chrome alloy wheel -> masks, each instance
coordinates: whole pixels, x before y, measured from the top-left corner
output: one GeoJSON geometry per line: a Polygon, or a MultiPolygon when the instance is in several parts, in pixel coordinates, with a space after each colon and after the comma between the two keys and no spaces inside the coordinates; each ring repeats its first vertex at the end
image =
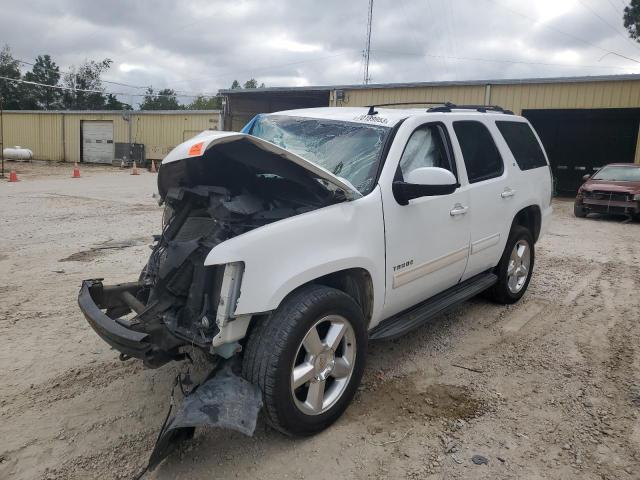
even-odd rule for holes
{"type": "Polygon", "coordinates": [[[308,415],[319,415],[330,409],[340,398],[347,388],[355,365],[356,355],[356,338],[353,328],[347,319],[339,315],[330,315],[320,319],[308,331],[298,348],[291,371],[291,389],[295,404],[300,411],[308,415]]]}
{"type": "Polygon", "coordinates": [[[510,293],[517,294],[522,289],[526,282],[529,273],[531,261],[531,250],[529,244],[526,240],[522,239],[515,244],[511,254],[507,270],[507,283],[510,293]]]}

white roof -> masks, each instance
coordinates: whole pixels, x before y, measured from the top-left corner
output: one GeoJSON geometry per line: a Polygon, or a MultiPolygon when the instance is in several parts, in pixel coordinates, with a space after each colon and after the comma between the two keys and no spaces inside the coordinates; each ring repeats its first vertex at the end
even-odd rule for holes
{"type": "Polygon", "coordinates": [[[295,117],[301,117],[334,120],[392,127],[402,120],[412,116],[421,115],[447,116],[447,118],[453,115],[459,116],[480,115],[478,116],[495,115],[501,117],[507,116],[510,119],[519,119],[520,117],[492,111],[486,113],[482,113],[475,110],[460,109],[445,113],[441,112],[427,112],[428,107],[416,108],[375,108],[376,115],[368,115],[369,107],[319,107],[314,108],[291,110],[276,112],[267,115],[285,115],[295,117]]]}

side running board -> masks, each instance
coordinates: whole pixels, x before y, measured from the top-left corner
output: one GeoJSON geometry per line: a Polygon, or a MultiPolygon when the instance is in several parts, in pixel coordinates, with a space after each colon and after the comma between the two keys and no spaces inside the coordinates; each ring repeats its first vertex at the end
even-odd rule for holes
{"type": "Polygon", "coordinates": [[[409,309],[383,321],[369,332],[369,338],[372,340],[397,338],[417,328],[453,307],[475,296],[493,285],[498,281],[498,277],[492,273],[482,273],[471,278],[409,309]]]}

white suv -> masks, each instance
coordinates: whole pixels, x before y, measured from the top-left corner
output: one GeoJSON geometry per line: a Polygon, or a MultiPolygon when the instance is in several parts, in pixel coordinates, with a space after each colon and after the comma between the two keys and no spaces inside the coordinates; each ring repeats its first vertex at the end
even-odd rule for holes
{"type": "Polygon", "coordinates": [[[216,356],[241,358],[243,378],[259,386],[268,419],[279,431],[306,436],[326,428],[343,413],[362,379],[368,340],[397,337],[423,324],[447,309],[482,292],[499,303],[515,303],[526,291],[534,265],[534,247],[551,213],[552,180],[544,150],[527,120],[496,107],[442,105],[427,109],[325,108],[289,111],[256,116],[241,133],[208,131],[178,146],[163,160],[158,179],[159,194],[166,207],[161,235],[157,236],[149,262],[137,282],[106,287],[99,279],[84,281],[78,304],[97,333],[122,353],[121,358],[137,357],[153,368],[184,356],[183,347],[192,344],[216,356]]]}

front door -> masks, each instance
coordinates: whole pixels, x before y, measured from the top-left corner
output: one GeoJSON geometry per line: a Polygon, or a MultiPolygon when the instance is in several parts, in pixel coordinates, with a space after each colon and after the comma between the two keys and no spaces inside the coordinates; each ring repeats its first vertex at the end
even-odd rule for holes
{"type": "MultiPolygon", "coordinates": [[[[469,196],[466,187],[458,188],[453,194],[419,198],[410,200],[408,205],[400,205],[394,196],[391,185],[393,181],[403,180],[412,169],[423,167],[439,167],[451,170],[458,179],[456,166],[446,125],[439,122],[424,123],[424,119],[415,117],[407,120],[399,132],[394,143],[400,142],[404,147],[401,154],[396,149],[395,167],[389,164],[385,168],[387,175],[381,177],[385,226],[386,250],[386,293],[383,317],[388,317],[408,308],[458,283],[464,271],[468,256],[470,231],[468,218],[469,196]],[[395,177],[391,178],[389,168],[395,168],[395,177]]],[[[389,157],[387,162],[394,161],[389,157]]]]}

